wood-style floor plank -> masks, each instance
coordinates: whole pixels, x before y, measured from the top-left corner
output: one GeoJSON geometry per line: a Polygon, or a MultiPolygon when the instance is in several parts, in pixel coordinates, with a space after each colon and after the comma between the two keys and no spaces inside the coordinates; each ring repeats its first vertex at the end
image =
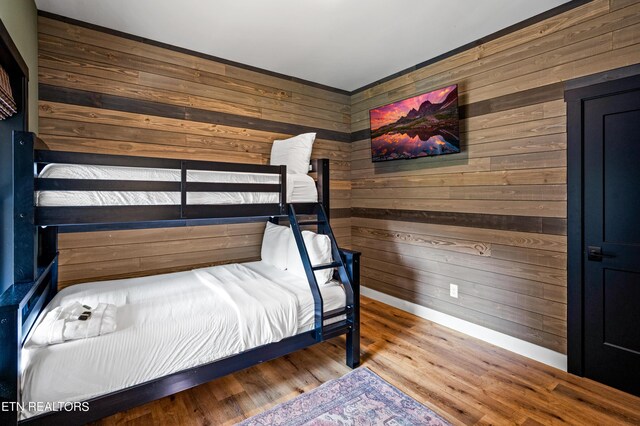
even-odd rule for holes
{"type": "MultiPolygon", "coordinates": [[[[455,425],[515,425],[530,426],[563,424],[586,425],[640,425],[640,399],[590,380],[572,375],[510,352],[367,298],[362,298],[362,354],[363,364],[406,393],[440,414],[455,425]]],[[[338,338],[316,346],[243,371],[102,420],[97,425],[175,424],[186,425],[231,425],[313,389],[326,381],[340,377],[351,370],[344,364],[344,338],[338,338]]]]}

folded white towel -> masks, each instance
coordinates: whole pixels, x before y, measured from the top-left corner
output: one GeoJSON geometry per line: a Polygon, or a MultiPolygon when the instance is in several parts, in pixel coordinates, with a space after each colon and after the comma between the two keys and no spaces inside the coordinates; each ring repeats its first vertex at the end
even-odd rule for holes
{"type": "Polygon", "coordinates": [[[101,303],[95,308],[91,308],[78,302],[75,302],[70,305],[57,307],[48,313],[34,331],[30,339],[30,345],[43,346],[57,344],[69,340],[88,338],[110,333],[115,331],[117,326],[116,319],[117,306],[110,304],[101,303]]]}

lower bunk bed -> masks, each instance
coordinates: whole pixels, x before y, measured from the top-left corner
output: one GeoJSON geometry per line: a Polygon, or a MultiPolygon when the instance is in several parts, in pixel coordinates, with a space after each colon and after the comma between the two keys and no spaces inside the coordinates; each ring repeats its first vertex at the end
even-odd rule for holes
{"type": "MultiPolygon", "coordinates": [[[[94,418],[99,416],[94,398],[106,395],[115,396],[126,389],[142,391],[136,386],[175,374],[195,369],[206,375],[207,365],[259,348],[266,349],[271,344],[292,338],[301,338],[314,331],[314,301],[307,282],[299,276],[281,270],[263,261],[249,263],[222,265],[194,270],[154,276],[74,285],[59,292],[47,306],[41,317],[56,308],[78,302],[94,308],[101,303],[115,305],[117,309],[117,331],[99,336],[68,341],[60,344],[44,345],[35,344],[31,336],[27,338],[22,353],[22,403],[25,408],[21,418],[51,424],[56,416],[41,413],[60,401],[69,403],[87,401],[87,414],[94,418]]],[[[345,307],[345,291],[338,281],[333,280],[320,286],[325,313],[345,307]]],[[[325,325],[344,323],[346,316],[342,315],[325,321],[325,325]]],[[[78,416],[71,421],[89,421],[88,416],[78,416]]],[[[70,404],[79,415],[83,406],[70,404]]],[[[65,414],[64,421],[69,424],[70,416],[65,414]]],[[[211,373],[221,373],[215,368],[211,373]]]]}
{"type": "Polygon", "coordinates": [[[0,295],[0,424],[82,425],[339,336],[345,336],[346,363],[354,369],[360,362],[359,315],[359,253],[339,248],[329,224],[329,160],[313,160],[311,166],[316,178],[314,191],[304,190],[301,198],[287,188],[292,181],[285,166],[249,165],[50,152],[34,149],[35,136],[29,133],[14,134],[14,284],[0,295]],[[58,233],[63,232],[205,225],[231,221],[250,222],[266,221],[265,240],[273,243],[266,248],[263,241],[263,261],[215,266],[168,274],[74,285],[58,292],[58,233]],[[81,308],[75,322],[87,320],[83,338],[65,341],[58,327],[47,328],[50,316],[73,305],[81,308]],[[114,331],[102,333],[102,325],[93,321],[103,305],[116,317],[114,331]],[[125,181],[118,175],[94,175],[105,171],[95,166],[144,168],[126,171],[125,181]],[[267,259],[284,251],[295,253],[292,268],[283,268],[281,259],[267,259]],[[236,173],[272,175],[257,182],[239,182],[236,173]],[[124,204],[99,201],[106,191],[117,191],[124,204]],[[70,166],[92,171],[93,176],[69,176],[70,166]],[[166,192],[166,200],[159,203],[152,193],[166,192]],[[164,170],[162,177],[149,176],[152,168],[164,170]],[[48,176],[47,168],[61,170],[64,174],[48,176]],[[122,191],[136,192],[128,199],[122,191]],[[196,177],[200,171],[206,171],[202,179],[196,177]],[[65,205],[69,199],[76,200],[72,206],[65,205]],[[275,225],[282,219],[288,226],[275,225]],[[91,199],[86,205],[77,199],[91,199]],[[140,203],[141,195],[150,202],[140,203]]]}

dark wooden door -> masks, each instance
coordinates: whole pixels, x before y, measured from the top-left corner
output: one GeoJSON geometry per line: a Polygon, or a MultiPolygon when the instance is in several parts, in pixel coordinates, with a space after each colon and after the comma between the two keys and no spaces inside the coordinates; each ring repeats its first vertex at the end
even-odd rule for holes
{"type": "Polygon", "coordinates": [[[583,200],[584,231],[583,235],[584,295],[583,337],[584,341],[584,376],[634,394],[640,394],[640,87],[625,91],[583,100],[583,200]]]}

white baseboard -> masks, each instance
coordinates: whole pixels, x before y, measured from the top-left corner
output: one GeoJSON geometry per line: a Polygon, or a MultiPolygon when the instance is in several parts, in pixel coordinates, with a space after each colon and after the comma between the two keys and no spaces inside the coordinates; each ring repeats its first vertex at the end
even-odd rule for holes
{"type": "Polygon", "coordinates": [[[370,298],[392,306],[415,315],[447,327],[513,352],[567,372],[567,357],[563,354],[490,329],[434,310],[366,287],[361,287],[361,294],[370,298]]]}

